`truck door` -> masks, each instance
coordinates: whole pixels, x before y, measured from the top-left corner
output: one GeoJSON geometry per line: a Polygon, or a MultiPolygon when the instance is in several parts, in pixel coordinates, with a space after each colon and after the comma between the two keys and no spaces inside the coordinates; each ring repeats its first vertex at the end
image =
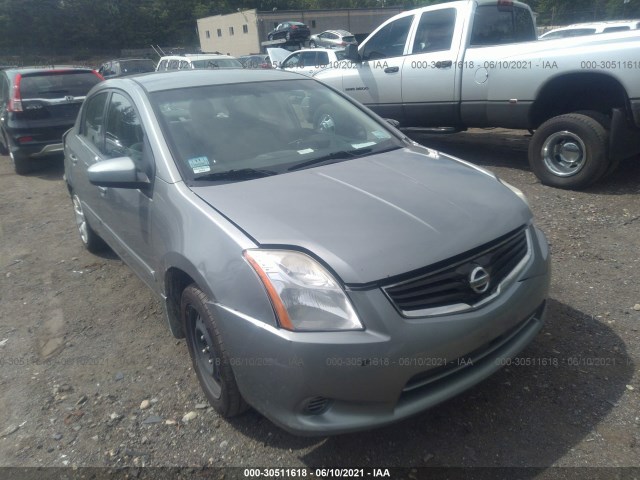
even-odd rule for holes
{"type": "Polygon", "coordinates": [[[374,110],[381,116],[396,119],[402,122],[402,69],[405,58],[407,40],[415,15],[409,14],[385,24],[366,41],[359,49],[363,62],[343,69],[343,88],[346,93],[374,110]]]}
{"type": "Polygon", "coordinates": [[[443,8],[422,12],[411,43],[409,53],[405,58],[402,70],[402,102],[404,106],[404,126],[455,126],[458,122],[456,85],[457,55],[462,32],[456,30],[456,8],[443,8]]]}

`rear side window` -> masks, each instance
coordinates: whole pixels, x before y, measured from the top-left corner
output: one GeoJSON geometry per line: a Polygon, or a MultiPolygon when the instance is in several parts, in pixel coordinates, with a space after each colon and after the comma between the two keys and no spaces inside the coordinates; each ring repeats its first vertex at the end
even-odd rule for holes
{"type": "Polygon", "coordinates": [[[451,8],[426,12],[422,14],[417,30],[412,50],[412,53],[432,52],[445,50],[449,50],[451,46],[455,24],[456,10],[451,8]]]}
{"type": "Polygon", "coordinates": [[[172,70],[177,70],[179,65],[179,61],[175,59],[169,61],[167,69],[172,70]]]}
{"type": "Polygon", "coordinates": [[[608,33],[620,31],[626,31],[630,30],[630,27],[628,26],[616,26],[612,27],[608,27],[603,30],[603,33],[608,33]]]}
{"type": "Polygon", "coordinates": [[[23,100],[36,99],[54,99],[68,97],[84,97],[92,87],[101,81],[99,77],[91,72],[79,71],[81,72],[47,72],[33,74],[23,75],[20,84],[20,93],[23,100]]]}
{"type": "Polygon", "coordinates": [[[104,116],[108,94],[107,92],[103,92],[88,99],[84,111],[84,116],[81,128],[81,135],[94,145],[99,150],[103,149],[102,148],[104,128],[103,130],[104,116]]]}
{"type": "Polygon", "coordinates": [[[473,46],[495,45],[531,41],[538,39],[537,38],[530,12],[527,9],[515,6],[489,5],[481,5],[476,8],[470,44],[473,46]]]}

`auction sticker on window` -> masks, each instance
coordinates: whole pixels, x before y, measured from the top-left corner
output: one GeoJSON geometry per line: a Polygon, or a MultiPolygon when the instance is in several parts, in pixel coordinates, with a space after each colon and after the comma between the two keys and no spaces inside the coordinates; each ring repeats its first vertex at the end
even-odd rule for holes
{"type": "Polygon", "coordinates": [[[197,174],[209,172],[211,171],[209,159],[205,156],[188,159],[189,166],[190,166],[194,174],[197,174]]]}

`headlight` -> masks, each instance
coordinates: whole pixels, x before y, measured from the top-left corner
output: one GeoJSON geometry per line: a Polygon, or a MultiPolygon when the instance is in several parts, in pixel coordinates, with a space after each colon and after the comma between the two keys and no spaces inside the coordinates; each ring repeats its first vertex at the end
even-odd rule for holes
{"type": "Polygon", "coordinates": [[[526,197],[523,192],[514,186],[503,180],[499,178],[498,179],[502,184],[508,188],[520,198],[529,207],[531,206],[530,205],[526,197]]]}
{"type": "Polygon", "coordinates": [[[348,298],[338,283],[329,272],[316,261],[307,255],[294,251],[253,249],[244,251],[244,257],[255,270],[265,287],[282,327],[290,330],[303,331],[357,330],[363,328],[348,298]]]}

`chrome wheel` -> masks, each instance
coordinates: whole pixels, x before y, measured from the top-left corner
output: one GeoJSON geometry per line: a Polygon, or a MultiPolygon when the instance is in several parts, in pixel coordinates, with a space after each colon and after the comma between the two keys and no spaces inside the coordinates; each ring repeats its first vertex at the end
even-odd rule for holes
{"type": "Polygon", "coordinates": [[[574,133],[567,131],[560,131],[548,137],[542,147],[542,155],[544,163],[547,169],[555,175],[562,177],[567,177],[575,175],[584,167],[586,159],[586,148],[584,142],[574,133]]]}
{"type": "Polygon", "coordinates": [[[78,196],[74,194],[72,198],[74,212],[76,224],[82,241],[85,245],[89,243],[89,238],[87,224],[85,216],[82,207],[81,202],[78,196]]]}

